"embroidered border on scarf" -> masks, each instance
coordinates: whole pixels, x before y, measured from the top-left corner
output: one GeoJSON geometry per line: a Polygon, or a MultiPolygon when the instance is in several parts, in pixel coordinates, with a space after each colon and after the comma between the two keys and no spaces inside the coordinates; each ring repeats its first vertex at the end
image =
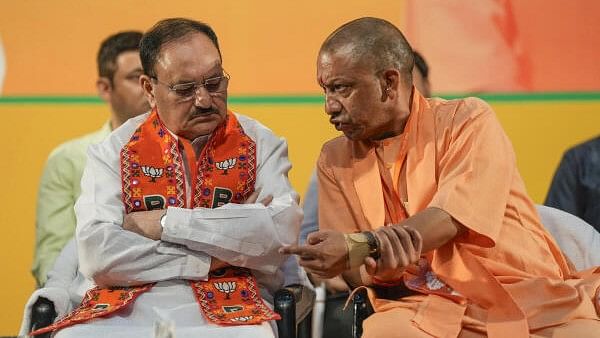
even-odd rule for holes
{"type": "Polygon", "coordinates": [[[126,209],[126,213],[163,208],[170,206],[185,207],[185,181],[183,163],[177,140],[169,133],[160,121],[157,113],[153,111],[146,122],[136,129],[129,142],[122,148],[121,153],[122,198],[126,209]],[[152,147],[160,148],[160,155],[150,156],[151,160],[145,159],[143,164],[140,158],[139,144],[142,140],[152,147]],[[144,179],[154,183],[163,182],[154,188],[152,194],[143,194],[144,179]],[[147,205],[154,202],[158,205],[147,205]]]}
{"type": "MultiPolygon", "coordinates": [[[[253,191],[256,178],[256,144],[245,132],[233,114],[228,112],[224,123],[215,130],[202,151],[198,166],[189,141],[173,137],[159,119],[158,112],[154,109],[146,121],[138,128],[121,151],[122,198],[126,213],[166,208],[170,206],[186,207],[185,168],[183,162],[182,151],[186,151],[194,188],[193,207],[215,208],[227,203],[243,203],[253,191]]],[[[258,324],[264,321],[281,318],[264,303],[260,296],[256,282],[249,269],[229,267],[220,273],[211,273],[208,281],[189,281],[206,319],[220,325],[241,325],[258,324]],[[240,291],[232,299],[231,287],[240,291]]],[[[152,288],[155,282],[138,287],[101,289],[97,287],[88,291],[79,307],[52,325],[31,333],[35,335],[55,330],[113,313],[133,302],[142,293],[152,288]],[[115,292],[119,292],[119,297],[114,297],[115,292]]]]}
{"type": "Polygon", "coordinates": [[[203,150],[198,168],[196,184],[195,188],[198,193],[194,194],[194,207],[212,208],[221,206],[218,202],[215,206],[215,198],[210,198],[218,192],[212,190],[216,187],[214,180],[216,174],[215,170],[222,170],[221,175],[231,175],[232,170],[238,173],[237,183],[232,191],[231,202],[236,203],[243,203],[246,198],[254,191],[254,187],[256,176],[256,144],[245,133],[242,127],[237,120],[232,120],[228,115],[227,128],[230,133],[225,133],[225,130],[219,130],[203,150]],[[226,158],[217,159],[215,151],[215,143],[218,142],[230,143],[232,148],[237,148],[237,154],[232,154],[226,158]],[[230,136],[227,135],[233,132],[242,136],[237,140],[230,140],[230,136]]]}
{"type": "Polygon", "coordinates": [[[216,324],[223,325],[250,325],[259,324],[264,321],[282,319],[279,315],[271,310],[264,302],[260,296],[255,278],[248,269],[232,267],[212,272],[208,282],[201,282],[189,281],[192,287],[200,307],[208,320],[216,324]]]}
{"type": "Polygon", "coordinates": [[[80,306],[76,309],[58,320],[54,323],[44,328],[38,329],[28,334],[32,336],[49,332],[90,320],[90,319],[102,317],[119,310],[134,301],[138,296],[152,287],[155,283],[151,283],[140,286],[132,287],[115,287],[103,289],[96,287],[87,291],[80,306]]]}

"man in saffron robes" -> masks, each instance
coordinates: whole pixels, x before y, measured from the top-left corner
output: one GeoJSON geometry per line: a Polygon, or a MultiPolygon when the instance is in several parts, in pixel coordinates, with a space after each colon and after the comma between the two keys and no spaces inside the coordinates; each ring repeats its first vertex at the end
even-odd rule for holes
{"type": "Polygon", "coordinates": [[[90,147],[88,161],[82,181],[82,194],[76,205],[78,223],[76,233],[80,271],[98,285],[85,296],[81,306],[54,324],[48,330],[58,330],[56,337],[110,336],[115,337],[152,336],[154,322],[163,320],[174,323],[176,337],[274,337],[272,320],[277,318],[268,305],[274,291],[283,285],[282,265],[286,257],[278,253],[278,247],[296,242],[301,213],[286,174],[290,168],[286,143],[258,122],[227,110],[227,90],[230,77],[224,68],[216,34],[207,24],[191,20],[175,18],[162,20],[144,34],[139,48],[144,72],[140,80],[152,109],[150,113],[131,119],[111,134],[103,143],[90,147]]]}
{"type": "Polygon", "coordinates": [[[410,46],[400,31],[386,20],[363,18],[344,24],[325,40],[318,55],[317,76],[326,98],[325,109],[331,121],[345,135],[325,143],[318,162],[319,198],[319,223],[322,230],[308,236],[307,245],[285,247],[282,252],[299,255],[301,264],[310,272],[328,278],[340,274],[354,287],[367,287],[376,312],[364,322],[364,337],[530,337],[592,337],[600,332],[598,289],[600,285],[600,271],[596,269],[575,273],[553,239],[543,227],[516,167],[514,152],[492,109],[476,97],[459,100],[425,99],[412,84],[413,53],[410,46]],[[374,289],[386,291],[387,299],[378,297],[374,289]],[[388,297],[400,288],[403,296],[388,297]]]}

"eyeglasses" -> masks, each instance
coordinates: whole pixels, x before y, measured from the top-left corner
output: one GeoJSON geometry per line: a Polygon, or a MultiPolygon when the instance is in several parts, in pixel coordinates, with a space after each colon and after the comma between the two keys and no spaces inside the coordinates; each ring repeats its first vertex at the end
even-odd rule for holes
{"type": "Polygon", "coordinates": [[[172,85],[159,81],[156,76],[150,77],[156,81],[156,82],[165,86],[178,97],[181,102],[193,100],[196,96],[200,88],[204,87],[211,96],[216,96],[226,91],[228,86],[228,83],[231,77],[224,69],[221,76],[212,77],[199,82],[191,82],[172,85]]]}

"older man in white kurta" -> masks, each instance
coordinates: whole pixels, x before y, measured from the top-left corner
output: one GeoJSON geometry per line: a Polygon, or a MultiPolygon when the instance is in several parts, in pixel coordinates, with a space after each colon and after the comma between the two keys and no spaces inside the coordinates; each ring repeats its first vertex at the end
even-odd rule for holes
{"type": "Polygon", "coordinates": [[[257,161],[259,165],[255,187],[261,188],[261,196],[273,195],[275,199],[267,206],[260,204],[228,204],[216,209],[200,209],[168,208],[161,241],[154,241],[123,229],[121,225],[124,214],[121,199],[121,184],[118,171],[119,151],[146,115],[131,120],[117,130],[103,143],[89,149],[89,162],[82,183],[83,194],[77,205],[79,250],[81,271],[102,285],[126,285],[160,281],[149,291],[141,295],[132,306],[131,310],[104,318],[94,320],[88,324],[79,324],[59,332],[58,337],[109,334],[113,337],[148,336],[153,332],[152,322],[165,318],[174,321],[177,336],[196,335],[242,336],[273,335],[270,325],[225,327],[209,324],[202,315],[193,294],[186,281],[207,278],[212,256],[236,265],[252,269],[260,285],[262,297],[270,303],[274,291],[283,285],[281,266],[283,257],[276,252],[281,245],[295,242],[301,215],[295,200],[295,195],[286,177],[290,167],[285,143],[256,121],[241,116],[237,117],[247,133],[257,144],[257,161]]]}
{"type": "MultiPolygon", "coordinates": [[[[89,148],[89,158],[82,182],[82,195],[76,206],[78,222],[76,235],[80,259],[80,270],[98,285],[104,287],[138,286],[132,294],[128,288],[114,289],[126,298],[125,305],[98,319],[94,314],[113,307],[113,303],[98,304],[86,309],[91,318],[80,324],[77,309],[70,326],[58,331],[57,337],[103,336],[124,337],[151,335],[154,321],[163,318],[174,322],[177,337],[217,336],[273,336],[271,322],[264,320],[254,325],[228,326],[216,325],[211,310],[224,312],[218,306],[207,310],[203,300],[212,299],[213,293],[203,291],[207,285],[198,282],[215,276],[223,267],[235,266],[234,272],[249,271],[256,279],[262,300],[269,302],[272,292],[283,285],[281,267],[285,259],[277,250],[282,246],[296,241],[301,216],[296,193],[292,190],[287,177],[290,166],[285,142],[254,120],[229,112],[226,106],[228,75],[222,68],[220,53],[214,32],[205,24],[185,19],[168,19],[157,23],[142,39],[141,56],[145,74],[140,81],[153,108],[152,113],[132,119],[116,130],[103,143],[89,148]],[[174,190],[165,183],[166,193],[159,195],[147,194],[155,180],[178,186],[174,190]],[[232,138],[241,147],[224,161],[218,156],[232,138]],[[227,174],[234,181],[224,188],[214,182],[224,181],[227,174]]],[[[110,295],[111,289],[89,296],[88,301],[110,295]]],[[[251,316],[242,316],[234,320],[252,320],[251,316]]],[[[228,307],[225,312],[236,312],[236,307],[228,307]]]]}

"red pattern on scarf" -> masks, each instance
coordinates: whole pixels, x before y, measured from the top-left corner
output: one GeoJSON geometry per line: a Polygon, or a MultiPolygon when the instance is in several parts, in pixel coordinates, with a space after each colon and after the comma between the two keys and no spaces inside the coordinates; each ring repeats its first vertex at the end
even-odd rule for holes
{"type": "MultiPolygon", "coordinates": [[[[173,207],[196,207],[215,208],[227,203],[243,203],[253,191],[256,178],[256,144],[244,131],[232,112],[228,112],[225,123],[221,124],[212,134],[197,160],[189,140],[174,137],[162,123],[155,109],[141,126],[136,129],[130,140],[121,150],[122,197],[126,213],[173,207]],[[187,159],[194,191],[191,201],[186,201],[185,168],[183,160],[184,153],[187,159]]],[[[259,324],[264,321],[280,319],[264,302],[260,296],[255,278],[247,268],[229,267],[211,272],[208,281],[189,281],[200,307],[207,320],[220,325],[238,325],[259,324]]],[[[152,288],[154,282],[140,286],[117,288],[94,288],[88,291],[81,305],[76,309],[50,326],[29,333],[35,335],[56,330],[116,312],[132,303],[140,294],[152,288]]]]}

